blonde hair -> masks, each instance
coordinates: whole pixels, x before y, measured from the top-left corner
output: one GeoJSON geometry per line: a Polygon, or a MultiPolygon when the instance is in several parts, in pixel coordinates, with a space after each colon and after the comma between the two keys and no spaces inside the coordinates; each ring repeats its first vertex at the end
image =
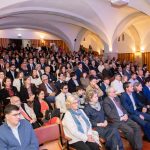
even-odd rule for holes
{"type": "Polygon", "coordinates": [[[96,90],[89,90],[86,95],[86,98],[87,102],[90,102],[91,100],[94,95],[94,94],[98,94],[96,90]]]}
{"type": "Polygon", "coordinates": [[[66,107],[67,109],[71,109],[71,104],[76,100],[75,96],[71,95],[67,97],[66,102],[66,107]]]}

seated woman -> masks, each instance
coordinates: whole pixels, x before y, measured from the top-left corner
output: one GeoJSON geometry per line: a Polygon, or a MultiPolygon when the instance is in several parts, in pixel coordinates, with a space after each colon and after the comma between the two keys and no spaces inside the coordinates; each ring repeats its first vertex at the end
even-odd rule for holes
{"type": "Polygon", "coordinates": [[[13,87],[14,85],[17,89],[19,93],[20,91],[21,85],[22,87],[24,83],[23,82],[24,74],[21,70],[19,73],[18,71],[17,78],[16,77],[13,81],[13,87]]]}
{"type": "Polygon", "coordinates": [[[46,115],[46,111],[49,111],[50,110],[49,106],[45,100],[44,102],[45,94],[43,90],[39,90],[37,93],[37,98],[38,99],[34,100],[33,108],[35,113],[38,120],[41,124],[47,125],[51,124],[51,120],[47,119],[45,115],[46,115]]]}
{"type": "Polygon", "coordinates": [[[84,110],[86,114],[91,122],[93,128],[98,132],[100,137],[104,138],[106,141],[106,149],[115,150],[120,149],[118,150],[123,150],[123,145],[119,134],[117,129],[110,125],[109,126],[105,116],[102,104],[98,100],[98,95],[96,91],[94,90],[90,90],[87,95],[88,104],[86,106],[84,110]]]}
{"type": "Polygon", "coordinates": [[[24,79],[24,85],[21,87],[20,92],[20,98],[23,103],[29,103],[27,104],[32,105],[33,104],[33,100],[34,100],[37,88],[36,87],[34,84],[31,84],[31,77],[29,76],[25,76],[24,79]]]}
{"type": "Polygon", "coordinates": [[[19,95],[18,94],[17,88],[13,86],[12,87],[12,82],[10,78],[6,77],[5,79],[4,77],[3,84],[4,88],[0,90],[0,102],[2,102],[4,106],[4,107],[9,104],[10,100],[10,97],[15,96],[19,95]]]}
{"type": "Polygon", "coordinates": [[[142,103],[143,107],[145,106],[145,107],[150,114],[150,104],[148,100],[143,93],[142,88],[143,90],[142,84],[140,82],[136,82],[134,85],[134,91],[136,92],[134,92],[138,100],[142,103]]]}
{"type": "Polygon", "coordinates": [[[31,82],[33,85],[34,83],[36,87],[40,87],[39,86],[42,82],[40,77],[38,76],[37,71],[38,70],[34,69],[32,71],[31,78],[31,82]]]}
{"type": "Polygon", "coordinates": [[[98,143],[99,139],[95,132],[95,137],[94,135],[91,128],[91,124],[89,121],[89,120],[85,114],[82,110],[78,109],[78,102],[75,98],[74,96],[68,96],[66,102],[66,106],[68,110],[67,111],[64,117],[62,122],[64,129],[65,135],[71,139],[69,142],[70,145],[74,148],[78,150],[99,150],[99,146],[98,143]]]}

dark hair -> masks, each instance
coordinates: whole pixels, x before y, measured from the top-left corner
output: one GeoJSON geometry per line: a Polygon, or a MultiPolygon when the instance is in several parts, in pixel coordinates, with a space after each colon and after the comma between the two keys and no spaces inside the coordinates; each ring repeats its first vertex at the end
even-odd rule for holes
{"type": "Polygon", "coordinates": [[[19,107],[15,105],[9,104],[5,107],[4,112],[5,116],[7,114],[9,114],[13,111],[19,111],[19,107]]]}
{"type": "Polygon", "coordinates": [[[83,90],[84,90],[83,86],[78,86],[77,88],[76,86],[76,91],[83,90]]]}
{"type": "Polygon", "coordinates": [[[75,76],[76,75],[75,72],[71,72],[70,75],[71,78],[75,76]]]}
{"type": "Polygon", "coordinates": [[[66,86],[68,87],[68,84],[65,82],[64,82],[60,84],[60,89],[63,89],[65,85],[66,86]]]}
{"type": "Polygon", "coordinates": [[[90,82],[91,81],[95,79],[97,80],[97,77],[96,77],[92,75],[90,76],[89,77],[90,82]]]}
{"type": "Polygon", "coordinates": [[[123,83],[123,88],[126,92],[126,88],[128,88],[131,83],[130,82],[127,82],[123,83]]]}
{"type": "Polygon", "coordinates": [[[149,83],[150,81],[150,77],[148,77],[145,79],[145,83],[149,83]]]}
{"type": "Polygon", "coordinates": [[[5,88],[5,84],[7,79],[11,80],[11,84],[12,82],[11,78],[7,77],[6,76],[3,80],[2,84],[5,88]]]}
{"type": "Polygon", "coordinates": [[[43,91],[45,93],[43,89],[39,89],[36,91],[36,95],[38,95],[43,91]]]}

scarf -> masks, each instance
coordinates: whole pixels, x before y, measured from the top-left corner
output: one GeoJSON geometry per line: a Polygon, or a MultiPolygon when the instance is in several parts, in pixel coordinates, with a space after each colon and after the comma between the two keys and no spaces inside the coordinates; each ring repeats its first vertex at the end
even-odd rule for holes
{"type": "Polygon", "coordinates": [[[96,103],[90,102],[89,103],[92,108],[98,110],[96,111],[100,111],[101,110],[101,106],[99,102],[96,103]]]}
{"type": "Polygon", "coordinates": [[[73,119],[77,126],[79,132],[80,131],[82,133],[84,133],[84,131],[80,122],[77,118],[78,116],[82,117],[82,118],[85,122],[88,129],[90,126],[91,126],[89,121],[85,116],[79,108],[77,111],[73,111],[71,108],[69,111],[71,114],[73,119]]]}

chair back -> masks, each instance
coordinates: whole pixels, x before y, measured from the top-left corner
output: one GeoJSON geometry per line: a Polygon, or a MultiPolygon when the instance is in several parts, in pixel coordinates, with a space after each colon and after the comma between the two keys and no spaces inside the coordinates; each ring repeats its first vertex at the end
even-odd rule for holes
{"type": "Polygon", "coordinates": [[[38,128],[34,130],[39,142],[39,144],[43,144],[47,142],[58,140],[60,137],[59,125],[57,124],[52,124],[54,125],[45,126],[38,128]]]}

